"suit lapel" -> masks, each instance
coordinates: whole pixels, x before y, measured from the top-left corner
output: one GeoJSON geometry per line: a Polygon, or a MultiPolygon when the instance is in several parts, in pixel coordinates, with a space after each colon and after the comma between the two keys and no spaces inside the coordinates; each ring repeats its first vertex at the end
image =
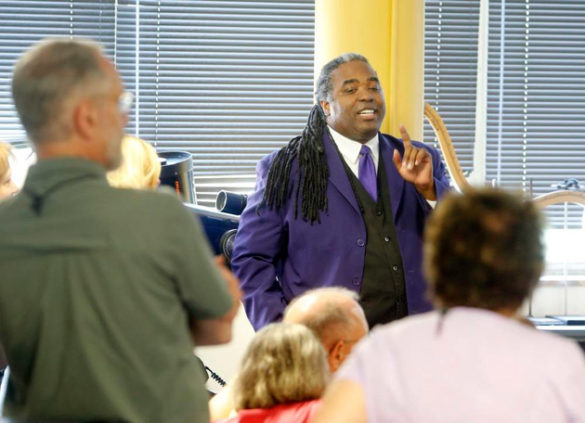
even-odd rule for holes
{"type": "Polygon", "coordinates": [[[329,172],[329,181],[351,205],[359,215],[361,214],[357,200],[353,191],[347,174],[343,165],[342,160],[333,141],[330,137],[328,132],[325,127],[323,134],[323,141],[329,172]]]}
{"type": "Polygon", "coordinates": [[[384,165],[387,179],[394,221],[396,222],[396,217],[401,201],[405,182],[398,172],[392,160],[394,149],[397,148],[402,156],[404,150],[401,143],[392,137],[386,136],[380,133],[379,134],[379,141],[380,155],[379,159],[384,160],[384,165]]]}

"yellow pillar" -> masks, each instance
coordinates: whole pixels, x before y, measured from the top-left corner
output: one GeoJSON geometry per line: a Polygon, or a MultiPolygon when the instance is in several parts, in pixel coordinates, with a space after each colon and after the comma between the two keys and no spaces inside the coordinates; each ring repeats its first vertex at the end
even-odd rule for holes
{"type": "Polygon", "coordinates": [[[324,64],[338,55],[348,52],[360,53],[366,57],[377,72],[384,91],[387,107],[386,117],[381,128],[382,132],[400,136],[398,130],[399,124],[404,124],[412,138],[421,140],[423,131],[424,57],[424,0],[315,0],[315,79],[324,64]]]}

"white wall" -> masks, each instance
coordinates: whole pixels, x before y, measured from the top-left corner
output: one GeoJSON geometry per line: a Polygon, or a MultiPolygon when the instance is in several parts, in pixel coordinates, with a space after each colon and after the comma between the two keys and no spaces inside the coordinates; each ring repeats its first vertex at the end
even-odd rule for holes
{"type": "MultiPolygon", "coordinates": [[[[196,354],[202,359],[205,364],[227,382],[231,381],[238,370],[243,354],[254,334],[254,331],[246,316],[243,306],[241,305],[237,315],[234,321],[232,332],[232,341],[228,344],[219,346],[201,347],[196,347],[196,354]]],[[[220,386],[210,380],[207,385],[210,390],[216,392],[220,386]]]]}

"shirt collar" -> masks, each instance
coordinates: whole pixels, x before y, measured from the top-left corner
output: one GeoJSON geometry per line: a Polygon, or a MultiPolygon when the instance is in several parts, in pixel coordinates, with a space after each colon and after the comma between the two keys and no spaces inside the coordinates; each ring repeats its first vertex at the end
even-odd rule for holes
{"type": "Polygon", "coordinates": [[[41,195],[59,185],[69,180],[73,181],[83,177],[93,177],[97,179],[101,179],[103,183],[107,183],[105,176],[105,170],[103,166],[96,162],[80,158],[64,157],[39,160],[35,165],[31,166],[28,173],[24,188],[29,191],[41,195]]]}
{"type": "MultiPolygon", "coordinates": [[[[349,163],[357,164],[359,159],[359,155],[362,145],[361,143],[350,139],[337,132],[329,126],[328,126],[331,136],[345,160],[349,163]]],[[[365,144],[370,148],[374,162],[377,163],[379,154],[379,135],[377,132],[376,135],[365,144]]]]}

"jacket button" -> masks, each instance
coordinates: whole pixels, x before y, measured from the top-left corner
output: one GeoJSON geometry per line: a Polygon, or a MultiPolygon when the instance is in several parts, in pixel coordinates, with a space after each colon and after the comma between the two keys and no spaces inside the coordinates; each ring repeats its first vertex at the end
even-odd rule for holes
{"type": "Polygon", "coordinates": [[[384,236],[384,241],[386,242],[390,242],[390,237],[386,236],[385,238],[384,236]]]}
{"type": "Polygon", "coordinates": [[[352,281],[353,285],[357,285],[355,286],[359,285],[360,281],[359,282],[359,278],[353,278],[352,281]]]}
{"type": "Polygon", "coordinates": [[[357,245],[361,247],[363,247],[365,245],[365,241],[362,239],[358,239],[357,241],[357,245]]]}
{"type": "Polygon", "coordinates": [[[398,271],[398,269],[399,269],[397,265],[393,265],[392,268],[394,271],[398,271]]]}

